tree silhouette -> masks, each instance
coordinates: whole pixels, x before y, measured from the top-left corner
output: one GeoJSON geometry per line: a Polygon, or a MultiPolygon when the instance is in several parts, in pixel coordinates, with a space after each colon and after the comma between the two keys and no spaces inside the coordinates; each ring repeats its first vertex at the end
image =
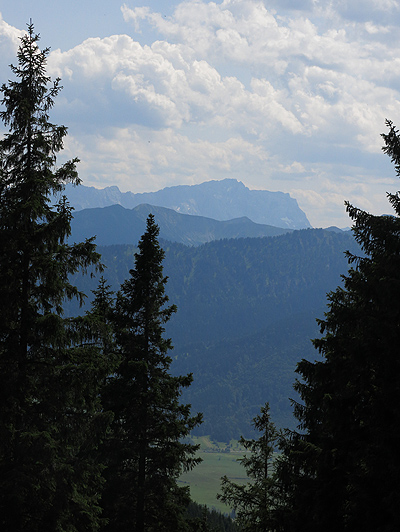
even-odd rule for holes
{"type": "Polygon", "coordinates": [[[110,450],[108,467],[106,492],[104,496],[105,513],[109,520],[109,530],[117,531],[131,528],[138,532],[147,531],[180,530],[185,528],[184,512],[189,501],[187,489],[178,487],[177,478],[182,471],[192,468],[199,460],[193,456],[197,447],[183,441],[193,428],[201,422],[201,415],[191,416],[190,405],[180,404],[179,399],[182,388],[188,387],[192,381],[192,375],[172,376],[169,371],[172,360],[168,353],[172,346],[170,340],[163,337],[164,325],[176,310],[175,305],[167,306],[168,298],[165,293],[167,278],[163,276],[163,262],[164,253],[158,242],[159,229],[152,214],[148,216],[146,230],[139,242],[139,251],[135,255],[135,267],[130,272],[130,278],[123,283],[117,297],[114,316],[115,338],[120,358],[120,363],[105,391],[104,404],[115,416],[108,445],[110,450]]]}
{"type": "Polygon", "coordinates": [[[0,442],[0,528],[6,531],[79,530],[97,530],[100,522],[99,496],[102,482],[100,465],[93,460],[90,451],[97,446],[100,434],[97,423],[102,416],[99,406],[97,380],[104,368],[93,350],[78,348],[78,331],[73,321],[62,318],[63,301],[76,297],[79,301],[85,296],[68,281],[70,275],[99,262],[92,239],[72,246],[65,241],[70,233],[71,209],[62,193],[65,183],[79,183],[74,159],[57,168],[56,154],[62,149],[67,128],[51,124],[49,113],[61,88],[59,79],[52,83],[46,72],[46,60],[49,50],[39,50],[38,38],[31,23],[18,51],[18,66],[10,66],[15,79],[1,86],[3,108],[0,117],[9,130],[0,142],[0,442]],[[60,198],[55,205],[50,204],[55,195],[60,198]]]}
{"type": "MultiPolygon", "coordinates": [[[[346,203],[348,213],[354,222],[353,232],[364,253],[363,257],[347,253],[351,266],[342,286],[328,294],[328,311],[319,323],[323,337],[313,342],[323,358],[315,362],[301,361],[297,370],[302,379],[295,384],[303,402],[294,406],[300,430],[287,441],[280,473],[281,482],[286,485],[290,530],[325,531],[344,530],[383,531],[396,530],[400,524],[398,509],[400,502],[399,476],[400,414],[398,407],[400,396],[400,359],[398,355],[400,336],[400,194],[388,194],[389,201],[394,210],[394,216],[375,216],[346,203]]],[[[385,141],[383,151],[389,155],[395,165],[396,173],[400,176],[400,141],[398,132],[388,120],[389,133],[382,135],[385,141]]]]}

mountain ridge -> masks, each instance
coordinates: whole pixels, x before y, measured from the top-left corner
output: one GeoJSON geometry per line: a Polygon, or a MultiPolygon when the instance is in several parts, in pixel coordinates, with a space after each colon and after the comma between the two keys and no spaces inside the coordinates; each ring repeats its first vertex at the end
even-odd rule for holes
{"type": "Polygon", "coordinates": [[[145,230],[147,216],[151,213],[155,216],[155,220],[160,228],[160,239],[192,246],[197,246],[215,240],[237,238],[276,236],[292,231],[291,229],[285,229],[263,224],[256,224],[247,217],[242,217],[224,221],[220,221],[205,217],[178,213],[172,209],[145,204],[141,204],[132,209],[127,209],[118,204],[100,208],[84,209],[75,213],[71,223],[71,241],[81,241],[96,234],[96,244],[101,245],[128,244],[136,244],[145,230]]]}
{"type": "Polygon", "coordinates": [[[155,192],[136,193],[130,192],[121,192],[117,186],[113,186],[102,189],[81,185],[77,188],[72,185],[68,185],[65,192],[72,207],[77,211],[89,208],[105,207],[116,204],[131,209],[141,204],[150,204],[154,206],[169,208],[181,214],[196,215],[210,218],[220,221],[225,221],[245,216],[256,223],[289,229],[302,229],[311,227],[306,215],[299,207],[297,201],[287,193],[262,190],[251,190],[241,182],[234,179],[224,179],[219,181],[209,181],[196,185],[179,185],[165,188],[155,192]]]}

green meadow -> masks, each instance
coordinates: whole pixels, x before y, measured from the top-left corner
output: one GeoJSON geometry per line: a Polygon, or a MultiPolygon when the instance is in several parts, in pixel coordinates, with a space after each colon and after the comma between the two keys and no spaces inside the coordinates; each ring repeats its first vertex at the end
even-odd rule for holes
{"type": "Polygon", "coordinates": [[[225,475],[230,479],[237,483],[243,483],[248,482],[244,468],[237,462],[237,458],[241,458],[245,453],[244,449],[237,442],[232,440],[229,444],[219,442],[211,441],[209,437],[193,437],[191,442],[195,444],[200,444],[200,449],[197,454],[203,461],[191,471],[182,475],[179,480],[180,485],[186,485],[190,486],[191,496],[195,502],[206,505],[211,508],[215,508],[223,513],[230,513],[231,509],[217,499],[217,493],[220,492],[220,478],[225,475]]]}

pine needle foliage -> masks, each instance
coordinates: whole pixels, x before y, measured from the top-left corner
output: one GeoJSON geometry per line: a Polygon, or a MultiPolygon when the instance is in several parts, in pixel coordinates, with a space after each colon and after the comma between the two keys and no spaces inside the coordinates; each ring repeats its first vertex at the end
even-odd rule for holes
{"type": "Polygon", "coordinates": [[[134,268],[130,270],[130,277],[123,283],[117,296],[113,320],[119,365],[106,387],[104,394],[104,404],[114,415],[108,446],[107,483],[104,498],[105,515],[109,520],[108,530],[115,532],[131,529],[140,532],[185,530],[187,525],[184,514],[189,501],[188,489],[177,486],[177,479],[182,471],[189,470],[200,461],[194,456],[198,447],[183,441],[192,429],[201,422],[201,414],[191,416],[190,405],[180,403],[181,390],[191,385],[192,375],[172,376],[170,372],[171,358],[168,354],[172,347],[171,340],[164,337],[164,325],[176,310],[175,305],[168,305],[168,297],[165,293],[166,277],[162,274],[164,253],[158,241],[159,228],[150,214],[147,220],[146,230],[139,242],[134,268]]]}
{"type": "Polygon", "coordinates": [[[273,532],[279,530],[276,523],[277,505],[277,487],[274,474],[273,453],[277,448],[281,438],[281,434],[270,419],[269,405],[267,402],[261,409],[260,414],[253,419],[254,429],[261,434],[258,439],[246,439],[241,436],[240,443],[248,453],[238,460],[243,466],[249,479],[248,483],[242,484],[235,483],[226,476],[221,478],[221,494],[217,494],[220,500],[235,510],[236,517],[235,522],[241,531],[262,532],[273,532]]]}
{"type": "Polygon", "coordinates": [[[18,65],[10,67],[14,78],[1,86],[2,106],[0,117],[9,130],[0,141],[0,468],[0,529],[6,531],[58,531],[97,530],[100,524],[99,494],[102,483],[100,466],[90,453],[98,444],[102,424],[96,383],[103,367],[94,351],[77,347],[79,334],[75,323],[62,317],[63,301],[73,298],[83,299],[84,295],[70,281],[70,275],[100,262],[92,239],[73,245],[67,243],[72,211],[62,192],[66,183],[79,184],[75,158],[57,167],[57,154],[63,147],[67,127],[54,125],[50,120],[50,112],[61,89],[60,80],[51,81],[45,72],[49,49],[41,50],[38,45],[39,37],[30,23],[26,36],[22,37],[17,57],[18,65]]]}
{"type": "MultiPolygon", "coordinates": [[[[280,463],[280,479],[285,488],[287,508],[286,530],[325,532],[362,530],[366,532],[387,532],[399,529],[400,521],[398,510],[400,503],[399,475],[400,419],[400,360],[399,356],[400,328],[400,199],[399,192],[386,194],[395,214],[378,216],[365,212],[347,203],[346,208],[353,222],[353,232],[364,253],[361,257],[347,253],[351,267],[343,279],[343,286],[328,294],[328,310],[319,323],[322,336],[313,343],[323,357],[315,362],[301,360],[297,369],[300,377],[295,386],[303,401],[295,405],[295,413],[299,421],[299,430],[286,440],[283,459],[280,463]]],[[[382,135],[385,142],[383,150],[390,157],[400,178],[400,136],[392,122],[387,121],[389,133],[382,135]]]]}

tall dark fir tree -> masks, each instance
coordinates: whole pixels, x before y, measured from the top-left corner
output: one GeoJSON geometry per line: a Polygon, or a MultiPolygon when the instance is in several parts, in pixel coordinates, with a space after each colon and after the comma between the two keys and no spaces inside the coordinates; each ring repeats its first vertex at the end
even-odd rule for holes
{"type": "MultiPolygon", "coordinates": [[[[323,358],[314,362],[304,360],[297,365],[301,379],[295,384],[303,401],[294,407],[302,431],[293,434],[285,444],[284,458],[280,463],[280,482],[287,499],[286,530],[314,532],[346,531],[387,532],[400,529],[400,518],[398,510],[400,503],[400,428],[400,356],[400,193],[387,194],[394,215],[375,216],[347,204],[347,211],[354,222],[353,232],[364,253],[363,257],[347,254],[351,266],[342,286],[328,295],[328,310],[324,319],[319,321],[323,337],[314,341],[323,358]]],[[[397,172],[400,177],[400,134],[388,120],[389,133],[382,135],[386,144],[382,150],[390,156],[397,172]]]]}
{"type": "Polygon", "coordinates": [[[164,325],[176,310],[174,305],[167,306],[168,298],[165,293],[166,277],[162,274],[164,253],[158,241],[159,229],[152,214],[148,216],[146,230],[138,244],[139,249],[135,256],[135,266],[130,272],[130,276],[122,285],[117,297],[114,317],[115,339],[120,359],[119,365],[105,389],[104,405],[115,414],[106,451],[108,457],[106,477],[107,481],[103,502],[109,523],[106,529],[115,532],[129,530],[153,532],[186,530],[184,513],[189,501],[188,489],[178,486],[177,479],[181,472],[192,468],[199,461],[195,456],[196,446],[183,442],[192,429],[201,422],[201,414],[191,416],[190,405],[180,403],[181,390],[192,383],[192,375],[172,376],[170,372],[171,358],[168,354],[172,346],[170,339],[164,338],[164,325]]]}
{"type": "Polygon", "coordinates": [[[2,109],[0,117],[9,130],[0,142],[0,529],[6,531],[54,531],[97,530],[100,523],[99,494],[101,490],[101,468],[91,453],[98,446],[100,414],[98,382],[99,374],[105,370],[96,350],[89,348],[79,349],[79,332],[73,321],[62,318],[62,301],[75,297],[82,300],[83,296],[69,281],[69,275],[99,262],[99,256],[91,239],[79,244],[70,245],[65,241],[70,233],[71,209],[62,193],[65,183],[79,183],[75,159],[57,167],[56,155],[62,148],[67,128],[50,123],[49,113],[61,88],[59,80],[52,82],[46,74],[46,61],[49,50],[40,50],[33,26],[29,25],[18,51],[18,66],[11,66],[14,79],[2,85],[2,109]]]}

